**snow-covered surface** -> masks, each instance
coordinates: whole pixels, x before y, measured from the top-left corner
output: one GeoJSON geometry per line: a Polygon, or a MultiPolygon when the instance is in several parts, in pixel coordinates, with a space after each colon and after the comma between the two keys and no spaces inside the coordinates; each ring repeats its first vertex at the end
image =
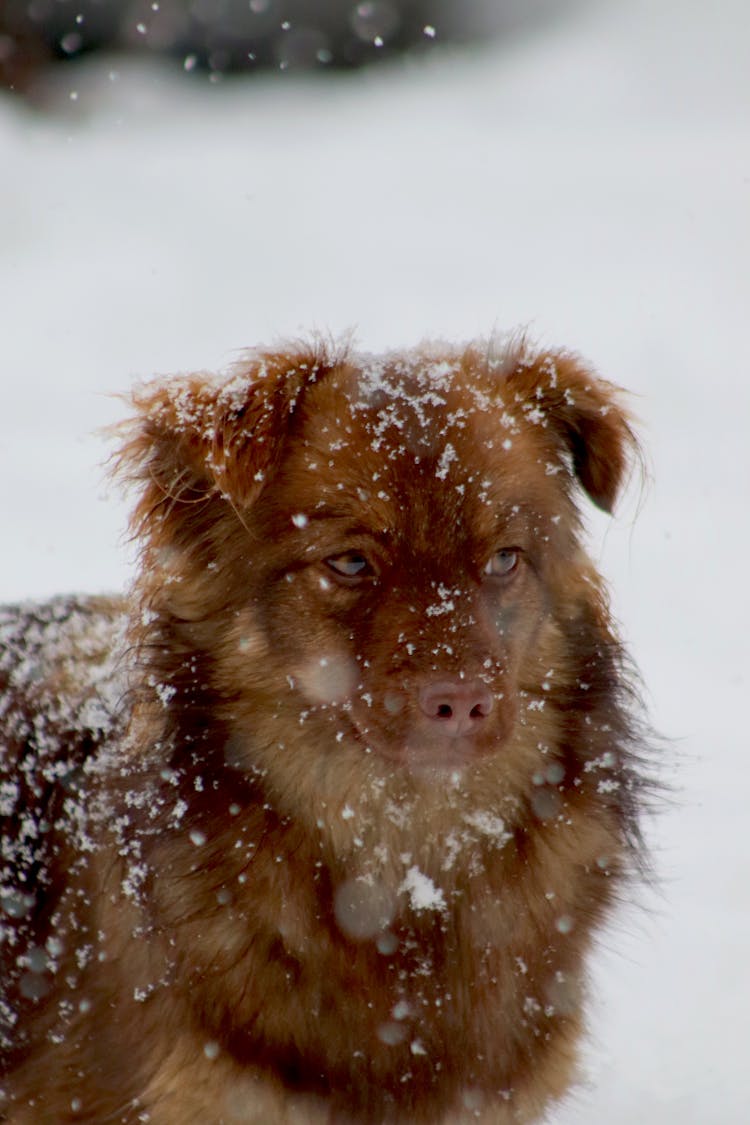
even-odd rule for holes
{"type": "Polygon", "coordinates": [[[625,505],[619,524],[592,519],[594,550],[615,585],[617,611],[643,671],[655,721],[674,742],[665,752],[678,789],[651,833],[663,886],[608,933],[596,962],[589,1083],[554,1117],[554,1125],[741,1125],[750,1095],[750,851],[747,832],[748,780],[750,472],[748,342],[750,263],[750,9],[745,0],[599,0],[571,7],[567,17],[524,39],[346,76],[275,76],[216,85],[113,59],[61,72],[62,109],[43,116],[0,94],[0,304],[2,404],[0,411],[0,595],[4,600],[74,589],[94,592],[122,586],[129,571],[121,536],[126,510],[117,496],[104,497],[99,466],[107,447],[88,435],[123,412],[110,394],[153,372],[226,365],[242,347],[315,327],[339,332],[352,326],[366,349],[408,344],[427,334],[460,339],[525,323],[542,343],[572,345],[593,359],[603,374],[635,391],[654,482],[625,505]]]}

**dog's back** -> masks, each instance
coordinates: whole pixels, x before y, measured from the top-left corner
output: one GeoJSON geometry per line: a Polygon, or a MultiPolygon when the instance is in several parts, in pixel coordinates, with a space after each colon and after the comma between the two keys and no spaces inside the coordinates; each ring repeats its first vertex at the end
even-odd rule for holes
{"type": "Polygon", "coordinates": [[[44,603],[29,603],[0,609],[0,932],[0,1060],[24,1049],[23,1012],[29,1004],[38,1008],[48,994],[56,955],[54,916],[70,863],[85,845],[86,818],[84,797],[89,767],[102,741],[114,739],[122,725],[124,686],[118,674],[125,611],[121,601],[101,597],[56,598],[44,603]]]}

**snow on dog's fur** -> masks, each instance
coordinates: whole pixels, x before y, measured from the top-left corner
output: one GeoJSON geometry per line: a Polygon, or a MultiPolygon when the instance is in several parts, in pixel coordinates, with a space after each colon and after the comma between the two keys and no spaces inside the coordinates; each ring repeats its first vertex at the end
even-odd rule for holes
{"type": "Polygon", "coordinates": [[[63,600],[6,613],[1,620],[0,877],[0,1118],[12,1123],[362,1123],[373,1125],[533,1122],[573,1081],[591,939],[639,862],[638,821],[644,784],[632,693],[600,579],[580,543],[579,497],[611,511],[636,445],[617,392],[573,356],[516,345],[504,349],[431,347],[376,357],[316,346],[255,353],[223,380],[200,374],[155,382],[133,393],[134,417],[123,427],[119,469],[137,493],[132,527],[141,549],[140,571],[130,598],[63,600]]]}

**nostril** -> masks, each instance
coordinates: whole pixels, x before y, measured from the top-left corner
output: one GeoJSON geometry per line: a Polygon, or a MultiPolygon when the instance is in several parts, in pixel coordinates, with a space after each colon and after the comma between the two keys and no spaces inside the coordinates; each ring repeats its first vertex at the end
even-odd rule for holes
{"type": "Polygon", "coordinates": [[[443,733],[450,735],[460,735],[472,732],[491,712],[493,705],[493,698],[488,688],[480,681],[465,681],[457,680],[434,682],[423,686],[419,692],[419,703],[421,711],[427,718],[440,725],[443,733]]]}

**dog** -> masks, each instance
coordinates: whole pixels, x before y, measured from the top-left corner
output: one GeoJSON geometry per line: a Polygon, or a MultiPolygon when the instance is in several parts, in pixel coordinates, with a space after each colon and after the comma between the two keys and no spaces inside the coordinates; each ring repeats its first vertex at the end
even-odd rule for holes
{"type": "Polygon", "coordinates": [[[13,1125],[120,1122],[159,1125],[512,1125],[537,1121],[574,1083],[586,989],[585,964],[596,934],[643,864],[640,824],[648,782],[634,676],[612,624],[605,587],[582,545],[581,499],[611,511],[639,451],[621,393],[569,352],[536,350],[521,338],[499,347],[430,345],[374,357],[318,341],[251,353],[222,378],[198,374],[142,384],[131,395],[131,416],[118,431],[117,472],[136,496],[131,527],[140,552],[137,577],[127,598],[64,598],[5,611],[0,623],[0,815],[0,1119],[13,1125]]]}

